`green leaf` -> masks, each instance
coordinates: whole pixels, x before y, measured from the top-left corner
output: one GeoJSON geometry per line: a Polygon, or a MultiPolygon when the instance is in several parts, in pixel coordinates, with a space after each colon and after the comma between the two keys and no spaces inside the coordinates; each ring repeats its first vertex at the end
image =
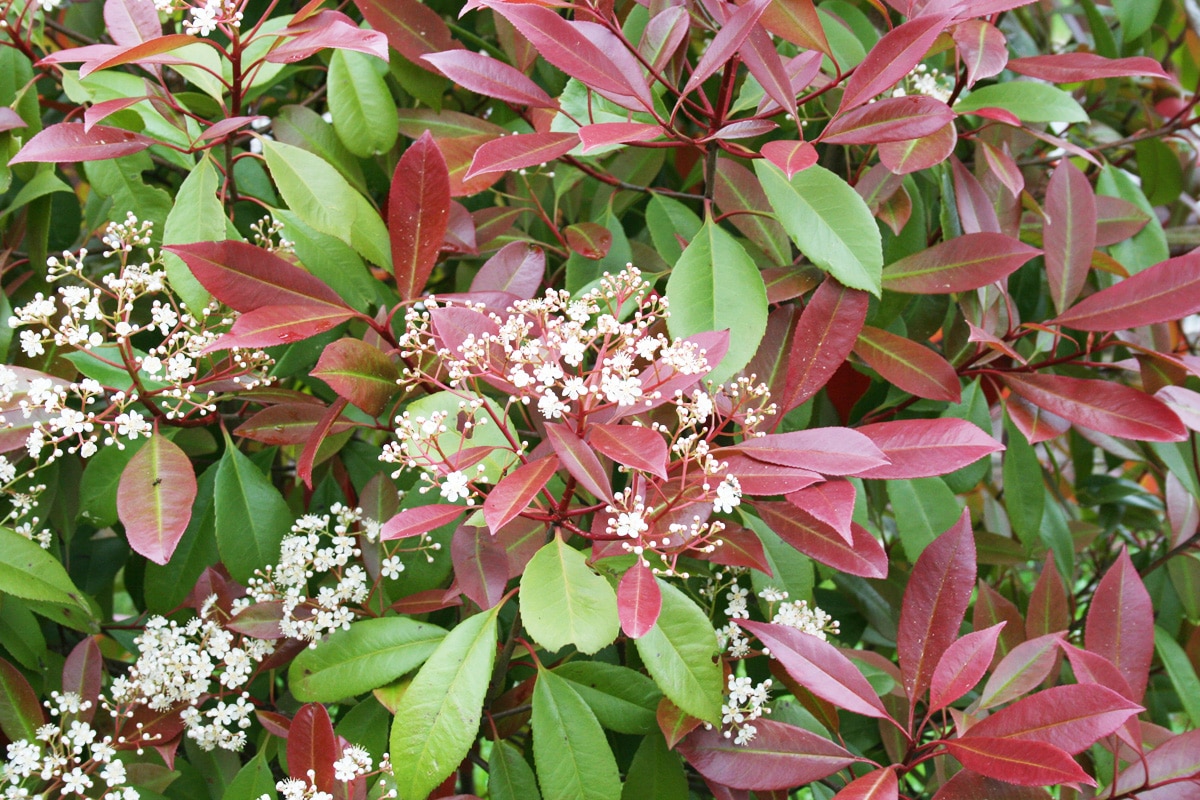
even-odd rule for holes
{"type": "Polygon", "coordinates": [[[1006,414],[1005,419],[1006,448],[1003,458],[1004,502],[1013,531],[1028,549],[1040,543],[1040,534],[1046,494],[1041,465],[1034,448],[1006,414]]]}
{"type": "Polygon", "coordinates": [[[543,797],[547,800],[620,800],[621,782],[615,759],[600,724],[585,702],[566,680],[545,669],[539,668],[532,700],[532,724],[535,764],[543,797]]]}
{"type": "Polygon", "coordinates": [[[64,615],[76,621],[71,627],[96,622],[93,610],[85,596],[75,585],[60,562],[36,543],[8,528],[0,528],[0,591],[25,600],[56,606],[61,613],[52,615],[49,610],[38,605],[31,607],[36,612],[59,620],[64,615]]]}
{"type": "Polygon", "coordinates": [[[1052,122],[1085,123],[1089,121],[1087,113],[1070,94],[1053,85],[1029,81],[1018,80],[996,84],[976,89],[955,104],[954,109],[958,114],[966,114],[983,108],[996,107],[1009,111],[1026,123],[1052,122]]]}
{"type": "Polygon", "coordinates": [[[715,632],[706,614],[685,593],[660,579],[663,603],[659,618],[653,628],[643,637],[634,641],[638,652],[651,676],[669,699],[689,715],[714,723],[719,722],[723,688],[721,666],[714,659],[719,653],[715,632]]]}
{"type": "Polygon", "coordinates": [[[284,235],[292,242],[297,257],[308,270],[336,291],[343,300],[358,311],[366,312],[372,304],[389,304],[395,302],[395,297],[388,297],[387,288],[372,276],[359,256],[349,245],[337,238],[318,232],[302,221],[298,215],[288,210],[274,211],[275,217],[285,223],[284,235]]]}
{"type": "Polygon", "coordinates": [[[668,749],[665,739],[660,732],[655,731],[644,737],[629,768],[621,796],[622,800],[642,800],[647,797],[659,800],[688,800],[689,795],[687,779],[680,756],[668,749]]]}
{"type": "Polygon", "coordinates": [[[1145,139],[1135,143],[1135,150],[1137,157],[1138,173],[1142,180],[1142,190],[1151,206],[1170,205],[1178,199],[1183,189],[1183,176],[1179,157],[1171,147],[1160,139],[1145,139]]]}
{"type": "Polygon", "coordinates": [[[112,446],[103,447],[87,461],[80,485],[80,496],[81,516],[98,528],[109,527],[117,522],[116,492],[121,473],[132,458],[148,440],[140,439],[125,445],[123,449],[112,446]]]}
{"type": "Polygon", "coordinates": [[[645,734],[657,728],[656,713],[662,694],[651,679],[626,667],[599,661],[572,661],[554,669],[555,673],[570,682],[573,688],[587,703],[603,727],[620,733],[633,734],[645,734]]]}
{"type": "Polygon", "coordinates": [[[18,599],[10,596],[0,596],[0,641],[8,652],[24,667],[37,672],[44,668],[47,652],[47,644],[39,622],[28,606],[18,599]]]}
{"type": "Polygon", "coordinates": [[[390,751],[400,800],[422,800],[457,768],[475,740],[482,713],[482,707],[491,676],[496,650],[496,620],[501,604],[489,611],[470,617],[451,631],[417,673],[397,707],[390,738],[390,751]]]}
{"type": "MultiPolygon", "coordinates": [[[[222,240],[226,238],[226,219],[224,207],[216,195],[221,179],[210,158],[205,157],[200,160],[180,186],[163,230],[163,243],[169,245],[222,240]]],[[[198,312],[208,304],[211,297],[179,257],[170,253],[163,253],[165,269],[172,288],[193,312],[198,312]]]]}
{"type": "Polygon", "coordinates": [[[1113,0],[1112,5],[1124,34],[1124,41],[1128,43],[1149,31],[1158,13],[1162,0],[1113,0]]]}
{"type": "Polygon", "coordinates": [[[550,651],[556,651],[570,644],[585,653],[594,653],[614,641],[620,630],[616,596],[610,584],[590,569],[585,554],[568,546],[557,532],[554,539],[539,550],[528,563],[520,583],[520,606],[524,626],[536,642],[550,651]]]}
{"type": "Polygon", "coordinates": [[[1096,183],[1097,194],[1117,197],[1135,205],[1145,214],[1149,221],[1145,227],[1132,237],[1111,246],[1108,250],[1132,275],[1169,258],[1169,249],[1165,233],[1154,209],[1131,174],[1108,163],[1102,169],[1096,183]]]}
{"type": "Polygon", "coordinates": [[[275,782],[269,762],[262,751],[241,768],[225,790],[222,800],[258,800],[265,794],[272,800],[276,797],[275,782]]]}
{"type": "Polygon", "coordinates": [[[667,264],[675,266],[683,252],[683,246],[680,241],[691,242],[701,230],[703,223],[699,216],[681,202],[675,199],[656,194],[651,197],[646,209],[646,224],[655,248],[667,264]]]}
{"type": "Polygon", "coordinates": [[[1165,669],[1177,696],[1191,721],[1192,727],[1200,727],[1200,682],[1187,654],[1171,635],[1156,625],[1154,631],[1155,649],[1165,669]]]}
{"type": "Polygon", "coordinates": [[[383,79],[375,68],[378,59],[359,52],[335,49],[330,61],[327,86],[329,105],[335,131],[349,150],[359,157],[368,158],[391,149],[397,140],[399,125],[394,102],[383,79]]]}
{"type": "Polygon", "coordinates": [[[330,123],[326,122],[320,114],[304,106],[288,105],[281,108],[273,120],[273,132],[277,140],[309,151],[319,156],[332,165],[345,177],[352,186],[361,192],[368,191],[359,161],[347,150],[330,123]]]}
{"type": "Polygon", "coordinates": [[[55,169],[51,166],[48,168],[39,170],[20,190],[9,206],[0,210],[0,222],[9,214],[28,204],[34,200],[54,193],[63,192],[71,193],[71,187],[55,175],[55,169]]]}
{"type": "Polygon", "coordinates": [[[446,634],[441,628],[404,617],[386,617],[355,622],[347,629],[337,630],[313,648],[306,649],[298,655],[289,668],[288,685],[297,699],[303,702],[331,702],[361,694],[387,684],[416,668],[432,654],[446,634]]]}
{"type": "Polygon", "coordinates": [[[520,752],[505,740],[499,740],[493,747],[489,763],[488,788],[490,800],[541,800],[533,771],[520,752]]]}
{"type": "Polygon", "coordinates": [[[928,544],[958,521],[962,508],[958,500],[941,478],[932,477],[907,480],[893,480],[887,482],[888,496],[892,503],[899,535],[909,561],[913,564],[928,544]]]}
{"type": "Polygon", "coordinates": [[[680,257],[668,281],[667,294],[671,307],[668,326],[672,336],[681,338],[708,331],[730,330],[729,352],[706,378],[718,384],[727,380],[748,363],[757,349],[765,332],[768,313],[766,289],[759,270],[739,242],[709,219],[697,233],[680,257]]]}
{"type": "Polygon", "coordinates": [[[794,175],[789,182],[780,169],[761,159],[755,163],[755,170],[779,221],[803,254],[818,267],[828,272],[845,286],[866,290],[879,297],[881,291],[883,256],[879,229],[867,205],[852,187],[835,174],[817,165],[794,175]]]}
{"type": "Polygon", "coordinates": [[[256,570],[278,562],[281,540],[289,531],[292,521],[292,514],[280,493],[268,479],[232,442],[226,434],[226,449],[219,464],[215,482],[214,505],[216,537],[221,559],[234,579],[245,584],[256,570]]]}

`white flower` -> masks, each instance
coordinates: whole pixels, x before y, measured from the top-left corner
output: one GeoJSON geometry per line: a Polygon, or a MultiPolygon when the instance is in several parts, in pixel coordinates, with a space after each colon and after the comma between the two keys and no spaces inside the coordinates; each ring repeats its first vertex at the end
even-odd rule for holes
{"type": "Polygon", "coordinates": [[[404,565],[398,555],[395,555],[383,560],[381,564],[381,573],[384,578],[391,579],[398,579],[401,573],[404,569],[404,565]]]}
{"type": "Polygon", "coordinates": [[[731,513],[741,502],[742,493],[739,481],[735,476],[727,475],[724,480],[717,488],[716,497],[714,501],[714,510],[718,513],[731,513]]]}
{"type": "Polygon", "coordinates": [[[33,331],[29,330],[25,330],[20,332],[20,340],[21,348],[28,357],[34,357],[42,355],[46,352],[43,343],[43,339],[33,331]]]}
{"type": "Polygon", "coordinates": [[[440,494],[446,501],[452,503],[460,499],[466,499],[469,494],[468,484],[470,479],[461,471],[455,471],[446,475],[443,479],[440,488],[440,494]]]}

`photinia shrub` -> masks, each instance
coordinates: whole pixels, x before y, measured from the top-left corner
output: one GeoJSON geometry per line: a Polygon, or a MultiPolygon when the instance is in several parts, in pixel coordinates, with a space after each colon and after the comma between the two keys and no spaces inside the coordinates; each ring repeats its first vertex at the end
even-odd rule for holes
{"type": "Polygon", "coordinates": [[[480,800],[898,800],[1173,799],[1200,796],[1200,325],[1196,9],[1191,0],[657,0],[616,2],[164,0],[0,0],[0,476],[0,777],[5,797],[480,800]]]}

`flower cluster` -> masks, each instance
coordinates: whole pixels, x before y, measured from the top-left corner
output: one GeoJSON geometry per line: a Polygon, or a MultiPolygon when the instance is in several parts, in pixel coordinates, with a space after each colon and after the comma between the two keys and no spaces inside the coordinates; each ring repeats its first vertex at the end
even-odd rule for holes
{"type": "MultiPolygon", "coordinates": [[[[358,779],[376,774],[391,774],[391,766],[386,752],[378,769],[373,770],[373,759],[365,749],[357,745],[345,745],[340,756],[334,763],[334,779],[346,785],[358,779]]],[[[283,800],[333,800],[334,795],[320,789],[314,784],[310,773],[308,780],[291,777],[278,781],[275,788],[283,800]]],[[[396,794],[395,790],[390,790],[378,796],[382,798],[395,798],[396,794]]],[[[270,794],[263,794],[256,800],[273,800],[270,794]]]]}
{"type": "Polygon", "coordinates": [[[766,705],[769,700],[769,694],[773,681],[768,679],[756,685],[750,677],[740,677],[730,674],[727,681],[728,698],[722,706],[722,726],[730,726],[722,732],[725,738],[733,738],[735,744],[744,746],[750,742],[757,733],[757,728],[751,723],[772,710],[766,705]]]}
{"type": "MultiPolygon", "coordinates": [[[[746,571],[742,568],[730,568],[728,574],[718,571],[709,580],[706,586],[701,589],[701,594],[714,602],[721,593],[723,587],[727,587],[724,597],[726,604],[724,612],[728,622],[716,630],[721,649],[734,658],[743,658],[751,654],[749,638],[739,625],[737,620],[749,619],[749,590],[738,585],[737,577],[746,571]]],[[[790,601],[788,592],[767,586],[757,595],[766,605],[766,614],[771,623],[786,626],[817,637],[824,641],[831,635],[838,635],[840,624],[822,609],[803,600],[790,601]]]]}
{"type": "Polygon", "coordinates": [[[937,68],[931,68],[924,64],[918,64],[892,92],[892,96],[899,97],[911,94],[925,95],[947,103],[952,95],[953,84],[952,75],[947,86],[947,78],[941,74],[937,68]]]}

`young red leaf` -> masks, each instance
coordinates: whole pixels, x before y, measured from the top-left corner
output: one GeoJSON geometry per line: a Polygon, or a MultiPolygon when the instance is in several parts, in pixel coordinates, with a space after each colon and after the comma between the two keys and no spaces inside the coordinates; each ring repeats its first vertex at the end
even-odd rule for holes
{"type": "Polygon", "coordinates": [[[198,141],[209,141],[218,140],[258,120],[267,120],[268,118],[257,115],[241,115],[224,119],[206,128],[198,137],[198,141]]]}
{"type": "Polygon", "coordinates": [[[886,458],[870,438],[853,429],[830,427],[761,436],[748,439],[732,448],[756,460],[808,470],[827,475],[843,475],[854,474],[886,464],[886,458]]]}
{"type": "Polygon", "coordinates": [[[436,263],[447,229],[451,198],[449,172],[445,159],[430,133],[426,132],[405,151],[397,164],[389,193],[388,218],[392,255],[398,291],[402,299],[413,299],[421,294],[436,263]]]}
{"type": "MultiPolygon", "coordinates": [[[[766,252],[773,263],[785,264],[791,261],[791,246],[789,238],[783,228],[771,215],[771,207],[758,179],[750,170],[731,158],[719,158],[717,162],[716,177],[714,184],[714,202],[723,213],[743,211],[764,212],[753,214],[736,213],[728,219],[735,227],[766,252]]],[[[764,275],[768,288],[768,298],[770,302],[781,302],[772,291],[772,282],[764,275]]],[[[786,279],[795,280],[795,272],[789,268],[783,274],[786,279]]]]}
{"type": "Polygon", "coordinates": [[[1117,778],[1109,793],[1105,797],[1119,797],[1134,796],[1148,800],[1189,800],[1200,788],[1200,730],[1192,730],[1171,737],[1125,769],[1117,778]],[[1162,785],[1158,791],[1135,792],[1142,786],[1162,785]],[[1191,781],[1183,782],[1190,777],[1191,781]]]}
{"type": "Polygon", "coordinates": [[[377,416],[382,413],[388,401],[398,390],[399,371],[388,356],[377,348],[359,339],[343,338],[326,345],[317,363],[310,374],[324,381],[339,395],[372,416],[377,416]]]}
{"type": "Polygon", "coordinates": [[[732,140],[750,138],[768,133],[776,129],[779,125],[771,120],[759,119],[749,119],[731,122],[724,125],[708,136],[700,140],[704,142],[715,140],[732,140]]]}
{"type": "Polygon", "coordinates": [[[961,769],[939,788],[932,800],[979,800],[984,797],[993,800],[1050,800],[1051,796],[1045,789],[1028,786],[1020,786],[984,776],[967,769],[961,769]]]}
{"type": "Polygon", "coordinates": [[[1002,623],[970,633],[958,639],[949,646],[938,661],[931,678],[929,712],[940,710],[969,692],[983,677],[991,663],[1000,632],[1006,623],[1002,623]]]}
{"type": "Polygon", "coordinates": [[[593,222],[581,222],[569,226],[563,231],[570,249],[588,259],[597,260],[604,258],[608,253],[612,244],[612,234],[606,227],[593,222]]]}
{"type": "MultiPolygon", "coordinates": [[[[460,46],[453,38],[446,23],[434,9],[418,0],[355,0],[355,4],[372,28],[386,36],[387,43],[412,63],[424,67],[420,57],[460,46]]],[[[382,57],[387,60],[386,50],[382,57]]]]}
{"type": "Polygon", "coordinates": [[[987,582],[982,579],[978,581],[972,620],[972,629],[979,630],[1002,623],[1007,623],[1000,634],[998,645],[998,654],[1001,658],[1025,640],[1023,629],[1023,618],[1016,605],[990,586],[987,582]]]}
{"type": "Polygon", "coordinates": [[[455,521],[468,509],[464,506],[440,504],[413,507],[400,512],[385,523],[382,528],[380,538],[385,541],[419,535],[443,526],[455,521]]]}
{"type": "Polygon", "coordinates": [[[1150,218],[1141,208],[1120,198],[1099,195],[1095,197],[1097,216],[1097,234],[1096,247],[1103,247],[1118,243],[1134,236],[1148,224],[1150,218]]]}
{"type": "Polygon", "coordinates": [[[1099,685],[1071,684],[1051,688],[1023,698],[976,723],[969,728],[963,738],[988,737],[1035,741],[1051,744],[1071,754],[1079,753],[1101,738],[1115,732],[1129,718],[1144,709],[1115,692],[1099,685]]]}
{"type": "Polygon", "coordinates": [[[865,104],[906,76],[925,57],[933,43],[944,29],[950,20],[950,15],[934,14],[910,20],[894,28],[875,45],[847,82],[839,108],[839,114],[865,104]]]}
{"type": "Polygon", "coordinates": [[[665,480],[667,476],[666,469],[668,454],[667,442],[662,435],[646,427],[614,424],[597,424],[588,427],[588,442],[598,451],[618,463],[631,468],[648,472],[665,480]]]}
{"type": "Polygon", "coordinates": [[[695,65],[689,78],[682,91],[681,96],[689,94],[729,61],[740,48],[772,0],[750,0],[738,8],[722,25],[700,59],[695,65]]]}
{"type": "Polygon", "coordinates": [[[915,564],[903,597],[897,635],[897,649],[904,687],[912,705],[929,686],[937,664],[949,646],[955,641],[969,602],[975,580],[975,547],[968,509],[964,511],[960,520],[927,546],[915,564]]]}
{"type": "Polygon", "coordinates": [[[547,437],[562,463],[570,475],[576,479],[583,488],[600,500],[612,502],[612,489],[607,473],[591,448],[566,425],[561,423],[546,423],[547,437]]]}
{"type": "Polygon", "coordinates": [[[979,232],[956,237],[900,259],[883,270],[883,286],[893,291],[918,294],[944,294],[974,290],[1002,280],[1037,255],[1039,251],[1009,236],[992,232],[979,232]]]}
{"type": "MultiPolygon", "coordinates": [[[[292,445],[303,444],[310,439],[315,428],[325,414],[325,409],[322,404],[300,403],[281,403],[262,409],[233,430],[235,435],[272,445],[292,445]]],[[[329,430],[330,434],[341,433],[355,426],[351,421],[343,419],[335,422],[329,430]]]]}
{"type": "Polygon", "coordinates": [[[558,158],[573,149],[580,142],[576,133],[529,133],[503,137],[486,142],[477,149],[466,176],[466,181],[477,176],[495,172],[505,172],[540,165],[558,158]]]}
{"type": "Polygon", "coordinates": [[[270,252],[245,242],[228,240],[166,246],[165,250],[181,258],[204,288],[222,303],[239,312],[249,312],[265,306],[308,305],[328,305],[344,308],[344,303],[336,292],[317,277],[270,252]]]}
{"type": "Polygon", "coordinates": [[[91,722],[96,712],[104,675],[103,657],[95,638],[90,635],[78,643],[67,657],[62,670],[62,692],[73,692],[81,699],[91,704],[89,708],[79,708],[78,717],[82,722],[91,722]]]}
{"type": "Polygon", "coordinates": [[[267,305],[243,314],[236,319],[229,332],[219,337],[202,351],[206,353],[235,348],[261,348],[297,342],[325,332],[355,316],[355,312],[349,309],[323,305],[267,305]]]}
{"type": "Polygon", "coordinates": [[[979,707],[985,709],[1000,705],[1023,695],[1043,682],[1058,661],[1057,649],[1063,640],[1064,633],[1054,633],[1023,642],[1006,655],[996,666],[981,692],[979,707]]]}
{"type": "Polygon", "coordinates": [[[343,13],[327,9],[304,19],[284,30],[289,34],[278,41],[282,42],[265,56],[268,62],[286,64],[303,60],[324,49],[340,49],[364,53],[386,61],[388,57],[388,37],[378,30],[362,29],[343,13]]]}
{"type": "Polygon", "coordinates": [[[781,169],[789,179],[795,174],[816,164],[818,157],[817,151],[810,142],[798,140],[774,140],[763,145],[761,149],[762,156],[768,161],[781,169]]]}
{"type": "Polygon", "coordinates": [[[908,140],[930,135],[957,117],[943,101],[923,95],[907,95],[883,99],[837,115],[823,131],[819,139],[826,144],[873,144],[908,140]]]}
{"type": "Polygon", "coordinates": [[[284,638],[280,624],[284,615],[282,601],[265,601],[255,603],[240,610],[225,624],[228,629],[253,638],[268,640],[284,638]]]}
{"type": "Polygon", "coordinates": [[[1044,562],[1042,570],[1030,596],[1025,623],[1027,638],[1033,638],[1060,631],[1066,631],[1070,623],[1070,611],[1065,586],[1057,568],[1052,554],[1048,553],[1044,562]]]}
{"type": "Polygon", "coordinates": [[[557,109],[559,104],[527,76],[513,67],[491,56],[463,49],[453,49],[446,51],[422,56],[423,60],[433,65],[438,71],[457,84],[473,92],[502,100],[520,106],[557,109]]]}
{"type": "Polygon", "coordinates": [[[698,729],[682,740],[676,748],[703,777],[733,788],[759,791],[789,788],[818,781],[858,760],[835,743],[801,728],[765,719],[755,720],[756,736],[747,745],[737,745],[717,728],[710,730],[698,729]]]}
{"type": "Polygon", "coordinates": [[[888,566],[887,556],[881,545],[867,530],[856,524],[851,525],[853,542],[848,544],[836,530],[787,502],[756,502],[754,508],[765,523],[788,544],[817,561],[853,575],[870,578],[886,578],[888,566]]]}
{"type": "Polygon", "coordinates": [[[320,791],[333,793],[335,784],[334,762],[342,755],[328,712],[323,704],[309,703],[301,707],[292,720],[287,739],[286,752],[289,775],[314,786],[320,791]]]}
{"type": "Polygon", "coordinates": [[[823,480],[821,475],[810,470],[788,467],[757,460],[728,449],[721,449],[719,456],[728,465],[727,473],[737,478],[744,496],[764,496],[785,494],[803,489],[823,480]]]}
{"type": "Polygon", "coordinates": [[[954,28],[952,35],[959,54],[967,71],[967,87],[973,86],[977,81],[995,76],[1003,70],[1008,62],[1007,42],[1000,30],[983,19],[969,19],[958,23],[954,28]]]}
{"type": "Polygon", "coordinates": [[[1065,158],[1052,174],[1047,187],[1045,202],[1046,219],[1043,228],[1046,267],[1051,297],[1056,309],[1060,314],[1071,305],[1085,286],[1095,246],[1097,213],[1093,190],[1086,175],[1065,158]]]}
{"type": "Polygon", "coordinates": [[[167,34],[129,46],[117,48],[105,57],[88,59],[80,68],[80,78],[86,77],[94,72],[126,64],[139,64],[144,66],[181,63],[181,59],[167,54],[187,46],[204,42],[204,40],[188,34],[167,34]]]}
{"type": "Polygon", "coordinates": [[[1126,550],[1123,547],[1115,562],[1104,575],[1097,587],[1088,610],[1085,628],[1085,648],[1109,659],[1120,671],[1133,691],[1132,699],[1137,700],[1144,696],[1154,652],[1154,609],[1149,595],[1126,550]]]}
{"type": "Polygon", "coordinates": [[[170,559],[191,518],[192,505],[198,490],[190,459],[180,448],[164,436],[156,433],[131,459],[121,473],[117,493],[117,510],[131,548],[157,564],[166,564],[170,559]]]}
{"type": "Polygon", "coordinates": [[[848,543],[852,542],[851,523],[856,497],[856,490],[853,483],[844,479],[832,479],[786,495],[787,501],[835,529],[848,543]]]}
{"type": "Polygon", "coordinates": [[[720,537],[721,542],[712,553],[706,556],[710,562],[721,565],[756,569],[769,576],[773,574],[761,541],[755,533],[738,525],[728,524],[720,537]]]}
{"type": "Polygon", "coordinates": [[[45,723],[45,715],[37,693],[33,690],[23,673],[4,658],[0,658],[0,730],[11,742],[23,739],[36,740],[36,730],[45,723]]]}
{"type": "Polygon", "coordinates": [[[912,394],[929,399],[957,402],[961,399],[961,386],[955,369],[937,352],[908,338],[871,326],[863,326],[853,351],[887,381],[912,394]]]}
{"type": "Polygon", "coordinates": [[[551,455],[523,465],[512,471],[497,483],[489,493],[483,505],[484,518],[491,532],[495,534],[509,522],[523,512],[548,482],[559,466],[558,458],[551,455]]]}
{"type": "Polygon", "coordinates": [[[1200,311],[1200,251],[1194,251],[1180,257],[1169,259],[1140,272],[1086,298],[1053,320],[1055,324],[1087,331],[1111,331],[1173,321],[1200,311]]]}
{"type": "Polygon", "coordinates": [[[898,780],[894,768],[886,767],[872,771],[850,782],[834,796],[833,800],[898,800],[899,794],[898,780]]]}
{"type": "Polygon", "coordinates": [[[650,568],[640,560],[627,570],[620,580],[617,589],[618,613],[622,630],[628,637],[636,639],[645,635],[657,622],[662,604],[661,590],[650,568]]]}
{"type": "Polygon", "coordinates": [[[955,124],[951,121],[933,133],[923,137],[895,142],[883,142],[878,145],[878,151],[881,163],[889,170],[898,175],[905,175],[926,169],[941,163],[951,156],[957,143],[957,129],[955,124]]]}
{"type": "Polygon", "coordinates": [[[578,135],[582,145],[582,152],[587,153],[591,150],[609,145],[651,141],[664,135],[663,128],[657,124],[630,122],[607,122],[584,125],[579,128],[578,135]]]}
{"type": "Polygon", "coordinates": [[[451,540],[451,560],[459,590],[483,610],[492,608],[502,599],[509,576],[507,553],[503,545],[484,529],[466,523],[457,527],[451,540]]]}
{"type": "Polygon", "coordinates": [[[14,109],[3,106],[0,110],[0,132],[28,127],[28,125],[14,109]]]}
{"type": "Polygon", "coordinates": [[[752,633],[762,642],[796,682],[815,695],[849,712],[874,718],[891,719],[871,685],[852,662],[832,645],[811,634],[781,625],[739,620],[737,624],[752,633]]]}
{"type": "Polygon", "coordinates": [[[103,11],[103,17],[108,34],[116,45],[128,46],[140,43],[162,35],[162,29],[157,10],[151,0],[105,0],[103,11]]]}
{"type": "Polygon", "coordinates": [[[814,293],[801,315],[795,331],[790,358],[786,395],[781,405],[781,414],[805,402],[824,386],[849,355],[864,322],[869,303],[869,294],[864,291],[847,288],[832,278],[826,278],[814,293]]]}
{"type": "Polygon", "coordinates": [[[1094,53],[1076,52],[1072,53],[1043,55],[1013,59],[1008,64],[1008,68],[1017,73],[1053,83],[1074,83],[1108,78],[1131,77],[1151,77],[1172,80],[1155,59],[1144,56],[1111,59],[1094,53]]]}
{"type": "Polygon", "coordinates": [[[965,234],[984,232],[1000,233],[1001,227],[992,200],[978,179],[957,157],[950,159],[954,189],[955,204],[958,211],[960,224],[965,234]]]}
{"type": "Polygon", "coordinates": [[[1026,786],[1041,786],[1080,782],[1094,787],[1095,782],[1066,752],[1052,745],[1041,742],[981,737],[942,741],[948,752],[968,769],[994,779],[1026,786]]]}
{"type": "Polygon", "coordinates": [[[536,294],[541,285],[545,270],[545,252],[540,247],[532,246],[526,242],[510,242],[484,263],[472,281],[470,292],[492,291],[509,293],[521,299],[530,299],[536,294]]]}
{"type": "Polygon", "coordinates": [[[738,51],[748,70],[763,89],[765,96],[771,98],[779,107],[793,118],[797,116],[796,94],[784,63],[769,33],[761,25],[755,25],[738,51]]]}
{"type": "Polygon", "coordinates": [[[652,67],[655,72],[659,71],[668,63],[688,35],[690,19],[687,8],[683,6],[665,6],[652,16],[645,28],[638,46],[638,52],[652,67]]]}
{"type": "Polygon", "coordinates": [[[134,154],[156,144],[155,140],[127,130],[97,125],[87,130],[83,123],[67,122],[52,125],[34,135],[8,163],[13,164],[28,162],[61,163],[112,159],[134,154]]]}
{"type": "Polygon", "coordinates": [[[348,403],[346,399],[339,396],[325,410],[313,428],[309,438],[305,443],[296,464],[296,476],[311,490],[313,486],[312,477],[313,471],[320,448],[337,422],[342,416],[348,403]]]}
{"type": "Polygon", "coordinates": [[[1183,441],[1187,436],[1187,430],[1176,414],[1160,401],[1140,391],[1107,380],[1074,378],[1059,375],[1006,373],[1000,378],[1013,392],[1038,407],[1062,417],[1076,425],[1113,436],[1144,441],[1183,441]]]}

